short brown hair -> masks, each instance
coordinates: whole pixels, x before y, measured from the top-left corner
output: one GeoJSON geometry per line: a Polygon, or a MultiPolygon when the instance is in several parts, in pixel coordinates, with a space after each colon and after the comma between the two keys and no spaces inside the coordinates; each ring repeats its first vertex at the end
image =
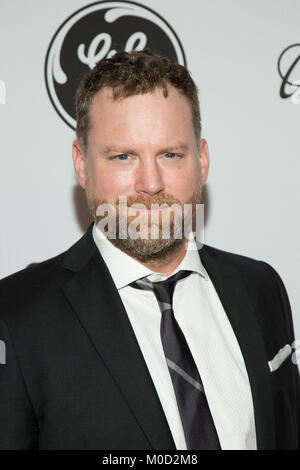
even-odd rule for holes
{"type": "Polygon", "coordinates": [[[170,59],[155,54],[149,51],[148,50],[128,52],[122,51],[116,52],[111,58],[100,60],[88,74],[84,76],[79,85],[76,95],[76,112],[77,126],[76,133],[80,144],[85,150],[90,127],[89,116],[89,112],[90,106],[94,97],[102,88],[107,87],[113,88],[113,99],[124,98],[134,95],[142,94],[153,91],[156,87],[162,87],[164,96],[168,97],[167,85],[170,84],[183,93],[184,96],[189,100],[191,107],[193,124],[197,141],[200,137],[201,131],[201,120],[197,88],[188,70],[183,66],[170,59]]]}

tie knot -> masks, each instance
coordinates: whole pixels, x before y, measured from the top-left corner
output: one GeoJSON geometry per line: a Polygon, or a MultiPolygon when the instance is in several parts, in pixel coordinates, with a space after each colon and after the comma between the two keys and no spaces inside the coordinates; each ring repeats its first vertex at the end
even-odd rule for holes
{"type": "Polygon", "coordinates": [[[154,293],[159,303],[164,303],[172,305],[172,300],[175,287],[177,281],[186,277],[191,274],[191,271],[185,270],[181,270],[176,273],[168,278],[162,281],[157,282],[153,282],[148,279],[144,278],[140,279],[129,284],[132,287],[145,290],[152,290],[154,293]]]}

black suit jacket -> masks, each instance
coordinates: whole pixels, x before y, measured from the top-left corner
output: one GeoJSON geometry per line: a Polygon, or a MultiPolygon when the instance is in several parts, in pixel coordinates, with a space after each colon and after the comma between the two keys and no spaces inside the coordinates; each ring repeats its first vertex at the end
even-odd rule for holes
{"type": "MultiPolygon", "coordinates": [[[[0,449],[138,449],[175,450],[175,445],[156,391],[120,297],[109,272],[93,240],[91,225],[85,235],[67,251],[51,259],[11,275],[0,281],[0,338],[6,344],[6,363],[0,365],[0,449]]],[[[248,372],[253,400],[258,449],[300,449],[300,390],[298,369],[289,356],[276,372],[271,373],[268,364],[280,348],[294,341],[293,326],[288,298],[281,280],[275,271],[268,264],[205,246],[200,251],[201,259],[216,289],[239,343],[248,372]]]]}

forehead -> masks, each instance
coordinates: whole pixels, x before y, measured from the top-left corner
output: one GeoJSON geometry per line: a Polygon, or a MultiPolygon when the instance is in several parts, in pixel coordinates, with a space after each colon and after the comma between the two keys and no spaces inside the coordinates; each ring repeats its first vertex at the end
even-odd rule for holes
{"type": "Polygon", "coordinates": [[[89,117],[90,123],[90,138],[105,140],[111,138],[142,140],[147,140],[157,138],[158,140],[174,138],[174,135],[178,135],[178,138],[187,139],[193,131],[191,104],[188,100],[182,93],[172,86],[167,86],[168,96],[164,96],[162,88],[157,88],[150,92],[144,94],[140,94],[114,100],[113,95],[113,90],[110,88],[104,88],[98,92],[94,98],[90,107],[89,117]]]}
{"type": "Polygon", "coordinates": [[[134,116],[149,115],[171,114],[174,110],[183,115],[187,115],[191,116],[191,106],[189,101],[183,93],[172,86],[168,84],[167,89],[167,96],[164,96],[163,89],[160,87],[155,88],[153,91],[142,94],[137,94],[126,97],[122,97],[114,99],[112,88],[105,87],[97,93],[92,101],[90,108],[90,116],[91,120],[96,120],[105,114],[105,118],[108,119],[113,116],[117,115],[122,118],[122,112],[127,116],[129,112],[133,112],[134,116]]]}

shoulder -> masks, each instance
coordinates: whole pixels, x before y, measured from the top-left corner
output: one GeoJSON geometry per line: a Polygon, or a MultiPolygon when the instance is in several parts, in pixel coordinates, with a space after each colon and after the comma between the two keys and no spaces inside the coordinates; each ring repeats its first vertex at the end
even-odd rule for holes
{"type": "Polygon", "coordinates": [[[53,257],[38,263],[32,263],[26,268],[16,272],[0,280],[0,297],[12,295],[17,292],[25,295],[26,291],[30,296],[33,293],[43,292],[44,289],[54,287],[61,284],[69,275],[70,270],[78,271],[84,265],[95,248],[91,235],[92,229],[92,223],[87,231],[68,249],[53,257]]]}
{"type": "Polygon", "coordinates": [[[274,267],[265,261],[238,254],[225,251],[206,245],[199,251],[200,257],[214,267],[225,275],[229,275],[238,283],[242,282],[243,286],[248,293],[248,296],[252,304],[261,308],[266,312],[275,315],[276,311],[287,323],[291,332],[293,331],[292,316],[291,308],[287,292],[285,286],[281,277],[274,267]],[[213,259],[213,263],[209,262],[213,259]]]}
{"type": "Polygon", "coordinates": [[[58,288],[65,279],[66,274],[62,268],[62,263],[64,256],[64,252],[54,257],[39,263],[37,263],[10,275],[0,280],[0,318],[9,322],[19,318],[31,317],[32,312],[40,310],[39,305],[45,305],[50,296],[59,290],[58,288]]]}
{"type": "Polygon", "coordinates": [[[37,263],[33,263],[27,267],[5,277],[0,280],[0,295],[5,293],[7,294],[18,291],[37,289],[42,288],[43,285],[48,283],[53,277],[54,280],[60,269],[65,252],[51,258],[37,263]]]}
{"type": "Polygon", "coordinates": [[[31,319],[37,315],[42,316],[50,311],[55,316],[64,301],[62,287],[76,272],[83,268],[97,248],[91,236],[92,224],[85,234],[69,248],[56,256],[39,263],[34,263],[28,267],[12,274],[0,280],[0,317],[9,321],[24,319],[31,319]]]}
{"type": "Polygon", "coordinates": [[[209,257],[214,260],[217,265],[221,267],[224,266],[229,266],[237,270],[241,277],[246,277],[249,281],[253,280],[275,284],[273,282],[281,284],[282,281],[279,275],[273,266],[263,260],[252,258],[247,256],[226,251],[207,245],[203,245],[203,248],[199,251],[200,257],[209,257]]]}

